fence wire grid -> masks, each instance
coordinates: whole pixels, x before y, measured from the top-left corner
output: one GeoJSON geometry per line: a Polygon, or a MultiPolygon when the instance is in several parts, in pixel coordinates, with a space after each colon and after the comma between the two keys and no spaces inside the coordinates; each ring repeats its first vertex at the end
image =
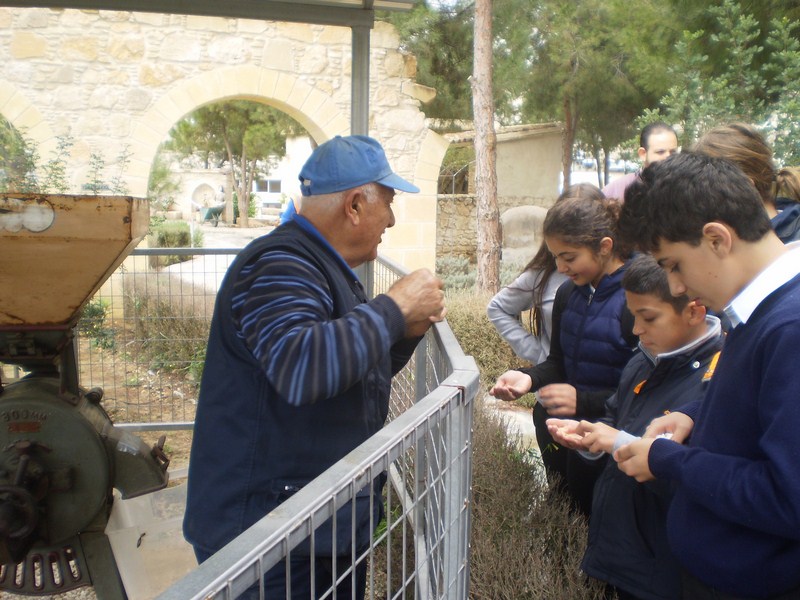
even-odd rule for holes
{"type": "MultiPolygon", "coordinates": [[[[384,473],[390,482],[384,489],[385,519],[380,523],[369,522],[374,534],[367,548],[354,549],[348,560],[332,559],[334,579],[341,582],[367,569],[367,598],[440,598],[465,599],[468,595],[472,409],[478,386],[478,372],[473,359],[464,355],[446,323],[435,325],[424,338],[410,362],[393,380],[389,421],[384,429],[329,469],[199,567],[158,596],[158,600],[176,600],[249,597],[268,598],[262,584],[264,573],[280,563],[290,567],[301,554],[314,554],[317,528],[330,519],[334,530],[359,491],[384,473]],[[310,544],[311,552],[296,548],[310,544]]],[[[103,405],[118,426],[135,431],[191,430],[209,325],[218,286],[237,249],[138,249],[114,273],[84,309],[77,339],[81,387],[101,387],[104,391],[103,405]]],[[[404,269],[381,257],[358,272],[371,295],[385,292],[404,269]]],[[[316,598],[343,598],[334,586],[312,591],[316,598]]],[[[288,588],[286,598],[294,597],[288,588]]]]}

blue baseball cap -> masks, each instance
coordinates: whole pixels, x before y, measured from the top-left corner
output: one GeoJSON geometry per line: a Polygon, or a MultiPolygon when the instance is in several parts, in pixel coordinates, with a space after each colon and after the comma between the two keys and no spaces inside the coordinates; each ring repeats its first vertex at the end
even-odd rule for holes
{"type": "Polygon", "coordinates": [[[399,176],[392,171],[383,149],[378,141],[370,137],[361,135],[337,136],[317,147],[300,171],[301,192],[303,196],[321,195],[344,191],[373,182],[401,191],[415,193],[420,192],[419,188],[399,176]]]}

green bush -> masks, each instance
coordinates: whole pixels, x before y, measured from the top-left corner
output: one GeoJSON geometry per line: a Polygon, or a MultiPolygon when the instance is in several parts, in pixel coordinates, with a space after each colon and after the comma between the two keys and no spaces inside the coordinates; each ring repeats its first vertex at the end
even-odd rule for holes
{"type": "MultiPolygon", "coordinates": [[[[193,236],[189,224],[184,221],[165,220],[161,222],[151,222],[151,232],[147,239],[151,248],[181,248],[202,247],[202,233],[197,227],[193,236]]],[[[191,260],[192,256],[184,255],[167,255],[163,256],[149,256],[149,263],[151,268],[160,268],[181,262],[191,260]]]]}
{"type": "Polygon", "coordinates": [[[466,290],[474,288],[476,279],[476,271],[474,265],[470,264],[469,259],[461,257],[448,257],[439,257],[436,262],[436,272],[443,281],[446,290],[466,290]]]}
{"type": "MultiPolygon", "coordinates": [[[[249,198],[248,207],[248,218],[255,218],[257,213],[258,205],[258,200],[255,194],[251,193],[249,198]]],[[[234,191],[232,195],[232,199],[234,210],[234,223],[238,222],[239,212],[238,194],[234,191]]]]}
{"type": "MultiPolygon", "coordinates": [[[[474,289],[477,275],[476,265],[470,262],[468,258],[447,256],[438,258],[436,262],[436,272],[443,281],[447,290],[474,289]]],[[[517,278],[524,268],[524,265],[513,262],[500,262],[500,279],[501,285],[507,285],[517,278]]]]}
{"type": "Polygon", "coordinates": [[[90,339],[91,344],[104,349],[114,349],[116,345],[116,332],[113,328],[105,326],[109,307],[109,302],[102,300],[92,300],[84,306],[77,328],[80,334],[90,339]]]}

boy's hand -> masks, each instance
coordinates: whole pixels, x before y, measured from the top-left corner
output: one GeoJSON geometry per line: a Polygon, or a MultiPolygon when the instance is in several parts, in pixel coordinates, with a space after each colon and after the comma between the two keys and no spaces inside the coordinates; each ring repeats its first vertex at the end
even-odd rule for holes
{"type": "Polygon", "coordinates": [[[550,418],[546,420],[547,427],[549,432],[555,441],[565,447],[578,450],[583,449],[583,436],[578,431],[579,422],[575,420],[550,418]]]}
{"type": "Polygon", "coordinates": [[[577,395],[576,388],[568,384],[551,384],[538,389],[537,396],[540,403],[546,410],[548,414],[554,417],[570,417],[576,415],[577,401],[577,395]]]}
{"type": "Polygon", "coordinates": [[[510,370],[500,376],[493,387],[489,390],[489,394],[499,399],[508,401],[517,399],[529,392],[532,386],[532,380],[530,375],[514,370],[510,370]]]}
{"type": "Polygon", "coordinates": [[[643,482],[655,479],[650,469],[648,460],[650,448],[654,441],[653,437],[648,439],[642,438],[619,448],[613,455],[618,464],[618,468],[626,474],[635,478],[637,482],[643,482]]]}
{"type": "Polygon", "coordinates": [[[672,412],[667,415],[654,419],[647,428],[642,438],[655,438],[663,434],[667,433],[671,434],[671,440],[682,444],[689,436],[692,430],[694,423],[692,419],[686,414],[678,412],[672,412]]]}
{"type": "Polygon", "coordinates": [[[583,445],[585,449],[595,453],[604,452],[610,454],[613,450],[614,441],[620,431],[604,423],[596,423],[583,420],[578,424],[578,433],[583,434],[583,445]]]}

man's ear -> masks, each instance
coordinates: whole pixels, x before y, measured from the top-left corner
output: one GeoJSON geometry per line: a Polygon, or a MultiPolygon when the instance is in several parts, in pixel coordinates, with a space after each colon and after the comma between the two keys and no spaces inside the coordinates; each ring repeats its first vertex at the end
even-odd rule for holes
{"type": "Polygon", "coordinates": [[[646,148],[640,146],[637,151],[638,156],[641,161],[644,161],[647,154],[647,152],[646,148]]]}
{"type": "Polygon", "coordinates": [[[344,209],[346,219],[354,225],[358,225],[363,212],[363,206],[366,199],[360,188],[356,188],[347,192],[343,202],[343,211],[344,209]]]}
{"type": "Polygon", "coordinates": [[[714,221],[705,224],[702,231],[703,237],[702,241],[707,244],[713,252],[722,258],[728,255],[731,251],[734,239],[733,234],[729,227],[719,222],[714,221]]]}

